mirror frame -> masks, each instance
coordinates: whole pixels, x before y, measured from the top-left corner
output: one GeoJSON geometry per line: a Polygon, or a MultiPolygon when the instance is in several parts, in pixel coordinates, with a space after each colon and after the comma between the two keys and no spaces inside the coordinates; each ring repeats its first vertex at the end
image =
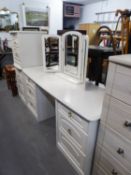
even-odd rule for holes
{"type": "Polygon", "coordinates": [[[61,58],[61,37],[57,35],[43,35],[42,38],[42,47],[43,59],[43,63],[44,71],[47,72],[61,72],[62,59],[61,58]],[[45,39],[52,38],[50,37],[54,38],[58,38],[59,42],[59,47],[58,45],[59,51],[58,66],[58,70],[48,69],[46,65],[46,61],[45,46],[45,39]]]}
{"type": "Polygon", "coordinates": [[[87,62],[88,52],[88,45],[89,41],[88,36],[83,35],[79,32],[75,31],[71,31],[64,33],[62,36],[62,59],[63,57],[62,65],[62,69],[64,74],[68,76],[70,76],[79,83],[83,83],[85,81],[86,77],[87,62]],[[66,37],[69,35],[74,35],[78,36],[79,40],[79,45],[78,49],[79,47],[78,58],[78,73],[76,75],[71,73],[71,72],[66,71],[65,66],[65,43],[66,37]]]}
{"type": "MultiPolygon", "coordinates": [[[[9,14],[16,14],[18,19],[18,28],[16,29],[9,29],[11,28],[7,29],[7,27],[1,28],[0,31],[4,31],[7,32],[17,30],[19,30],[19,16],[18,12],[11,11],[5,7],[1,9],[0,10],[1,11],[6,11],[4,12],[9,11],[9,14]]],[[[13,26],[13,25],[12,24],[12,26],[13,26]]]]}

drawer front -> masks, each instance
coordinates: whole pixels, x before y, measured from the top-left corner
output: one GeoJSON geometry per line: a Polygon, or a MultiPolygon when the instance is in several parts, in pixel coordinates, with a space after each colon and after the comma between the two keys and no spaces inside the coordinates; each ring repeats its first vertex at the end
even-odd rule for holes
{"type": "Polygon", "coordinates": [[[37,112],[37,109],[36,100],[32,98],[27,96],[28,97],[27,101],[27,105],[29,108],[34,114],[36,117],[37,112]]]}
{"type": "Polygon", "coordinates": [[[108,151],[103,149],[101,155],[101,159],[100,157],[99,165],[108,173],[106,174],[113,175],[130,175],[130,171],[129,173],[124,166],[118,162],[118,160],[113,157],[108,151]]]}
{"type": "Polygon", "coordinates": [[[93,174],[91,175],[108,175],[104,170],[103,168],[96,164],[95,163],[93,170],[93,174]]]}
{"type": "Polygon", "coordinates": [[[105,137],[104,139],[103,146],[112,153],[112,155],[118,159],[122,164],[123,165],[131,172],[131,153],[130,155],[131,149],[131,142],[127,142],[126,140],[121,139],[121,137],[116,133],[108,129],[107,129],[105,133],[105,137]]]}
{"type": "Polygon", "coordinates": [[[119,101],[117,99],[111,98],[111,100],[108,114],[107,123],[110,127],[117,131],[123,136],[128,139],[131,140],[131,106],[126,105],[126,104],[119,101]]]}
{"type": "Polygon", "coordinates": [[[13,47],[15,48],[19,48],[19,42],[17,38],[16,38],[14,39],[13,40],[13,47]]]}
{"type": "Polygon", "coordinates": [[[107,78],[106,85],[106,92],[107,94],[111,94],[112,89],[113,85],[114,78],[116,70],[116,66],[117,68],[116,64],[110,62],[109,65],[107,78]]]}
{"type": "Polygon", "coordinates": [[[69,138],[73,139],[74,143],[79,147],[81,151],[85,152],[87,144],[86,143],[88,139],[88,135],[77,127],[76,125],[71,122],[61,115],[60,111],[58,114],[59,118],[59,128],[65,132],[67,133],[65,134],[67,134],[69,138]]]}
{"type": "Polygon", "coordinates": [[[19,64],[17,65],[21,64],[21,60],[19,54],[19,52],[15,50],[13,50],[13,53],[14,63],[19,64]]]}
{"type": "Polygon", "coordinates": [[[22,71],[16,68],[15,69],[16,75],[20,76],[22,73],[22,71]]]}
{"type": "Polygon", "coordinates": [[[27,95],[30,99],[30,97],[34,99],[36,99],[36,90],[29,85],[27,85],[27,95]]]}
{"type": "Polygon", "coordinates": [[[72,163],[76,166],[74,167],[77,167],[80,172],[80,174],[84,175],[83,171],[85,158],[86,157],[73,143],[68,137],[67,135],[62,132],[59,132],[59,136],[60,136],[58,144],[58,147],[61,147],[63,150],[66,156],[71,162],[72,163]]]}
{"type": "Polygon", "coordinates": [[[35,89],[35,84],[30,78],[26,76],[26,82],[27,86],[32,87],[32,89],[36,90],[35,89]]]}
{"type": "Polygon", "coordinates": [[[13,53],[14,62],[21,64],[21,60],[20,59],[18,55],[17,57],[17,53],[13,53]]]}
{"type": "Polygon", "coordinates": [[[112,98],[108,95],[106,93],[104,98],[102,110],[101,119],[102,123],[106,123],[108,111],[109,110],[110,98],[112,98]]]}
{"type": "Polygon", "coordinates": [[[26,104],[26,100],[24,94],[23,96],[23,92],[22,94],[20,90],[19,92],[19,95],[22,101],[26,104]]]}
{"type": "Polygon", "coordinates": [[[114,80],[112,91],[112,96],[113,96],[118,99],[126,103],[131,105],[131,69],[120,66],[117,66],[117,68],[114,80]]]}
{"type": "Polygon", "coordinates": [[[57,102],[57,110],[67,118],[74,123],[83,130],[84,130],[87,134],[88,130],[89,123],[73,112],[69,109],[63,105],[61,103],[57,102]]]}
{"type": "Polygon", "coordinates": [[[30,110],[37,119],[37,113],[36,108],[35,108],[33,103],[32,102],[28,102],[27,105],[30,110]]]}
{"type": "Polygon", "coordinates": [[[22,82],[18,82],[18,89],[24,96],[25,92],[24,87],[21,83],[22,82]]]}
{"type": "Polygon", "coordinates": [[[20,84],[24,84],[23,75],[23,73],[22,72],[17,70],[16,73],[16,78],[17,82],[22,83],[20,84]]]}

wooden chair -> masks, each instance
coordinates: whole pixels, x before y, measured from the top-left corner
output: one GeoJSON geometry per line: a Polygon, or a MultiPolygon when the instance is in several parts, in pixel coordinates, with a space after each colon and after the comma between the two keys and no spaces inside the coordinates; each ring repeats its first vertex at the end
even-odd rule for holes
{"type": "Polygon", "coordinates": [[[16,84],[16,78],[15,69],[13,65],[7,65],[4,67],[6,79],[8,90],[9,88],[12,92],[12,96],[16,96],[18,93],[17,87],[16,84]]]}
{"type": "MultiPolygon", "coordinates": [[[[131,32],[130,31],[130,27],[129,25],[130,21],[131,11],[127,10],[128,9],[122,10],[118,9],[116,12],[116,16],[118,16],[120,14],[118,21],[118,24],[121,19],[121,40],[122,50],[122,54],[126,54],[129,53],[129,43],[130,45],[129,41],[129,37],[131,32]]],[[[116,30],[117,30],[118,25],[117,23],[116,30]]]]}
{"type": "Polygon", "coordinates": [[[89,46],[89,52],[88,75],[89,79],[96,82],[96,85],[100,84],[98,83],[100,82],[105,84],[106,83],[106,79],[108,67],[108,57],[117,53],[116,46],[116,40],[114,39],[112,30],[107,26],[102,26],[97,30],[96,35],[95,39],[96,41],[96,42],[94,47],[89,46]],[[103,43],[102,47],[101,44],[101,43],[103,43]]]}

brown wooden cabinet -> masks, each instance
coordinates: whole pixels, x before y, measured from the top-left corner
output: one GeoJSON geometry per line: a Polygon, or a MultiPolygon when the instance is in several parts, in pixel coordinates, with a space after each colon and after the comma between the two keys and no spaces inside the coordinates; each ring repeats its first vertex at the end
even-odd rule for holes
{"type": "Polygon", "coordinates": [[[89,44],[91,45],[95,44],[95,35],[97,31],[100,26],[100,24],[90,23],[82,23],[84,24],[80,24],[79,27],[80,30],[86,30],[87,32],[88,37],[89,35],[89,44]]]}

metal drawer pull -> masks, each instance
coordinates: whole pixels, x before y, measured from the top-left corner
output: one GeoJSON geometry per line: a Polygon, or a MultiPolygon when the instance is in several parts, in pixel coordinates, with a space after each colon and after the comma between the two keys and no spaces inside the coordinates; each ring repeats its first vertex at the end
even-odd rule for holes
{"type": "Polygon", "coordinates": [[[112,173],[112,175],[118,175],[118,174],[113,168],[112,173]]]}
{"type": "Polygon", "coordinates": [[[70,135],[72,135],[72,133],[71,129],[68,129],[69,136],[70,135]]]}
{"type": "Polygon", "coordinates": [[[121,155],[122,154],[124,154],[124,150],[121,148],[120,147],[117,151],[117,153],[121,155]]]}
{"type": "Polygon", "coordinates": [[[124,126],[127,127],[131,127],[131,122],[125,121],[124,126]]]}
{"type": "Polygon", "coordinates": [[[72,117],[72,113],[70,112],[68,112],[68,116],[71,118],[72,117]]]}

